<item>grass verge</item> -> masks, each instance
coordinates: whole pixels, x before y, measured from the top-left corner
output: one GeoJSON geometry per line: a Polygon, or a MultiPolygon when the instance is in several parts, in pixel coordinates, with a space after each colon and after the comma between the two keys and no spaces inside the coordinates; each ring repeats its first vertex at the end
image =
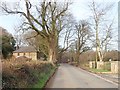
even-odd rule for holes
{"type": "MultiPolygon", "coordinates": [[[[89,64],[81,64],[76,67],[79,67],[87,71],[94,73],[109,73],[111,71],[107,69],[109,68],[105,69],[101,69],[89,68],[89,64]]],[[[75,66],[77,65],[72,64],[75,66]]]]}
{"type": "Polygon", "coordinates": [[[97,73],[107,72],[111,72],[109,70],[101,69],[88,69],[91,71],[97,73]]]}
{"type": "Polygon", "coordinates": [[[40,77],[38,82],[30,88],[33,88],[32,90],[34,90],[34,88],[39,88],[44,88],[44,86],[49,78],[50,76],[51,78],[51,76],[54,72],[56,68],[54,66],[51,70],[45,73],[41,73],[39,76],[40,77]]]}

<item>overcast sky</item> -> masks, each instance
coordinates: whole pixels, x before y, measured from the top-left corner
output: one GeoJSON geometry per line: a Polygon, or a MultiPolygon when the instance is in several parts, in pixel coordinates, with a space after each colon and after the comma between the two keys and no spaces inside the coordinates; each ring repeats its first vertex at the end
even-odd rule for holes
{"type": "MultiPolygon", "coordinates": [[[[88,17],[90,13],[89,8],[88,10],[88,5],[91,0],[73,0],[73,3],[71,7],[70,8],[70,9],[73,14],[73,15],[76,19],[78,21],[82,19],[86,19],[90,18],[88,17]]],[[[7,16],[0,14],[0,26],[6,29],[8,29],[6,30],[13,34],[15,34],[14,27],[20,24],[20,20],[17,16],[16,14],[16,16],[12,16],[12,15],[7,16]]],[[[108,3],[112,2],[114,3],[114,7],[111,11],[111,15],[109,16],[115,17],[117,23],[118,17],[118,1],[120,0],[105,0],[107,1],[103,0],[94,0],[98,2],[103,2],[108,3]]],[[[18,0],[4,0],[6,1],[10,3],[17,1],[20,1],[18,0]],[[10,1],[12,2],[9,2],[10,1]]],[[[116,43],[113,47],[113,49],[117,49],[117,45],[116,43]]],[[[118,32],[118,30],[117,30],[114,32],[118,32]]],[[[0,2],[3,1],[3,0],[0,0],[0,2]]],[[[69,1],[71,0],[67,0],[65,1],[69,1]]]]}

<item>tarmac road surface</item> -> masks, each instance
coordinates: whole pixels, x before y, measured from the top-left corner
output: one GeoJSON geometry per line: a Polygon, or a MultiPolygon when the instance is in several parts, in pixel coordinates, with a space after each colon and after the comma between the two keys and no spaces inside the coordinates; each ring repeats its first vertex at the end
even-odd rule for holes
{"type": "Polygon", "coordinates": [[[58,69],[54,76],[51,79],[48,83],[47,82],[46,88],[118,88],[118,85],[115,84],[107,81],[96,76],[91,73],[79,68],[72,66],[68,64],[61,64],[58,69]]]}

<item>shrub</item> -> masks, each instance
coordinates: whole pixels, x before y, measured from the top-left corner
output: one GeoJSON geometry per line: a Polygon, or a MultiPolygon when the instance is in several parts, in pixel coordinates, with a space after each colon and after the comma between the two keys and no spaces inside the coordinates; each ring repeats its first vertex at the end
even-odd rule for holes
{"type": "Polygon", "coordinates": [[[1,68],[3,69],[2,72],[2,84],[3,88],[28,88],[37,83],[38,83],[41,77],[40,78],[41,74],[45,73],[43,74],[45,74],[49,72],[50,72],[50,71],[53,67],[50,63],[43,61],[45,62],[37,61],[32,61],[24,63],[21,63],[18,61],[19,62],[15,61],[17,62],[9,61],[3,61],[2,64],[3,67],[1,68]]]}

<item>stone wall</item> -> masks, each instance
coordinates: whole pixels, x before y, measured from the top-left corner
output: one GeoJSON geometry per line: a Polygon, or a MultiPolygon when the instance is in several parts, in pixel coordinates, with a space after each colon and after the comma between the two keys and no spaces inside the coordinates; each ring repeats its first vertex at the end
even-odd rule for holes
{"type": "MultiPolygon", "coordinates": [[[[97,69],[103,69],[104,67],[104,62],[102,61],[98,61],[97,64],[97,69]]],[[[95,68],[95,61],[90,61],[89,64],[90,69],[91,68],[95,68]]]]}
{"type": "Polygon", "coordinates": [[[90,69],[91,68],[95,68],[95,61],[90,61],[89,64],[90,69]]]}
{"type": "Polygon", "coordinates": [[[97,64],[97,69],[104,69],[104,62],[102,61],[98,61],[97,64]]]}
{"type": "Polygon", "coordinates": [[[111,61],[111,72],[114,73],[118,73],[118,66],[120,63],[120,61],[111,61]]]}
{"type": "MultiPolygon", "coordinates": [[[[118,73],[120,71],[118,69],[120,68],[118,68],[120,64],[120,61],[111,61],[107,62],[99,61],[97,63],[97,69],[107,69],[108,71],[108,68],[111,72],[112,73],[118,73]],[[111,66],[108,66],[109,65],[111,66]]],[[[90,69],[91,68],[95,68],[95,61],[90,61],[89,64],[90,69]]]]}

